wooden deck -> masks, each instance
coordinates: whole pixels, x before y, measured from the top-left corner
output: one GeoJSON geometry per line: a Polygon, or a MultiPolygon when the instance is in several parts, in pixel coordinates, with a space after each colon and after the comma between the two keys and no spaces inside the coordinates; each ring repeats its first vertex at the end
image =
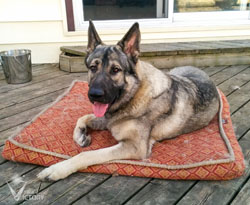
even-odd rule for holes
{"type": "MultiPolygon", "coordinates": [[[[245,174],[241,178],[228,181],[182,181],[166,180],[97,174],[76,173],[65,179],[57,182],[38,182],[27,185],[26,189],[34,194],[28,198],[15,201],[6,183],[11,181],[11,177],[18,175],[24,176],[24,181],[35,179],[36,174],[44,168],[35,165],[25,164],[7,161],[0,156],[0,204],[107,204],[151,204],[155,205],[162,204],[166,205],[173,204],[183,205],[198,204],[208,204],[215,205],[232,204],[237,205],[246,204],[250,204],[250,167],[249,167],[250,155],[250,65],[239,65],[235,66],[204,67],[203,70],[208,73],[222,91],[226,94],[231,106],[231,112],[236,134],[240,144],[243,150],[247,166],[245,174]]],[[[59,70],[57,64],[33,65],[33,81],[28,83],[17,85],[10,85],[5,82],[3,73],[0,68],[0,152],[2,151],[5,139],[9,137],[17,128],[33,118],[38,113],[65,91],[74,79],[86,80],[86,74],[82,73],[69,74],[59,70]]]]}

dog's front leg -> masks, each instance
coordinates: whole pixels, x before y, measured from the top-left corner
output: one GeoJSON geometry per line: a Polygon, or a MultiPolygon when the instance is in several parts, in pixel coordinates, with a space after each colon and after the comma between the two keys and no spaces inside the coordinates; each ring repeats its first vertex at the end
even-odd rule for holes
{"type": "Polygon", "coordinates": [[[76,126],[74,130],[73,138],[75,142],[79,145],[83,147],[88,146],[91,142],[91,137],[88,133],[87,131],[87,127],[89,127],[96,130],[101,130],[106,129],[107,121],[105,118],[105,117],[100,118],[94,117],[96,116],[92,114],[88,114],[78,119],[76,126]]]}
{"type": "Polygon", "coordinates": [[[112,160],[119,159],[136,159],[141,158],[140,148],[132,142],[126,141],[124,141],[114,146],[97,150],[91,151],[83,152],[67,160],[58,163],[47,168],[38,174],[38,178],[42,180],[46,179],[55,181],[56,180],[62,179],[75,172],[79,170],[87,167],[92,165],[104,163],[112,160]]]}
{"type": "Polygon", "coordinates": [[[148,139],[150,130],[150,126],[143,124],[136,120],[127,120],[129,121],[124,121],[112,126],[111,132],[119,142],[118,144],[111,147],[101,149],[92,151],[83,152],[67,160],[58,163],[49,167],[42,171],[38,176],[39,179],[44,179],[55,180],[62,179],[75,172],[81,169],[86,168],[89,166],[103,163],[114,160],[127,159],[139,159],[146,158],[148,151],[148,139]]]}

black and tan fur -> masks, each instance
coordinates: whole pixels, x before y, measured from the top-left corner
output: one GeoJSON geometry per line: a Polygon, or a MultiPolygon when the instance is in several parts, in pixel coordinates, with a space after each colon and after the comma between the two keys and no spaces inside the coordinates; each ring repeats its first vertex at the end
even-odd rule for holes
{"type": "Polygon", "coordinates": [[[81,117],[78,121],[74,131],[74,141],[81,146],[87,146],[91,141],[91,137],[87,133],[88,127],[99,130],[108,129],[119,143],[112,147],[91,151],[83,152],[69,159],[51,166],[43,171],[37,176],[41,179],[45,179],[56,180],[64,178],[80,169],[93,165],[120,159],[142,159],[146,158],[150,155],[152,146],[154,142],[175,137],[181,134],[193,131],[201,128],[207,125],[213,118],[217,112],[219,107],[219,97],[215,85],[203,71],[193,67],[182,67],[176,68],[165,74],[151,65],[138,59],[139,54],[140,36],[139,26],[136,22],[118,44],[114,46],[108,46],[103,44],[92,22],[90,22],[89,31],[88,54],[85,61],[89,70],[88,74],[89,80],[89,98],[92,103],[97,101],[101,103],[110,104],[104,117],[98,118],[92,114],[81,117]]]}

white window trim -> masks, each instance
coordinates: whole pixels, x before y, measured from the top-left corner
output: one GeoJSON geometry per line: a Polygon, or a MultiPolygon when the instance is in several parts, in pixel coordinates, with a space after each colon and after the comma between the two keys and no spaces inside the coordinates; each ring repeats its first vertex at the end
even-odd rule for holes
{"type": "Polygon", "coordinates": [[[240,21],[243,20],[248,20],[250,11],[215,11],[213,12],[196,12],[178,13],[174,13],[174,17],[173,22],[194,22],[203,21],[216,23],[217,21],[236,20],[240,21]]]}
{"type": "MultiPolygon", "coordinates": [[[[168,18],[164,18],[146,19],[139,19],[119,20],[112,20],[94,21],[95,25],[98,29],[108,29],[106,28],[113,29],[126,29],[130,26],[135,22],[139,23],[141,27],[145,28],[160,27],[169,23],[172,22],[173,14],[173,0],[170,0],[168,10],[168,18]]],[[[83,6],[82,0],[72,0],[74,13],[75,30],[78,31],[82,31],[87,30],[88,26],[89,25],[87,20],[85,21],[84,22],[83,8],[84,4],[83,6]]],[[[162,10],[163,0],[157,0],[157,12],[157,16],[163,15],[158,12],[158,11],[162,10]]]]}
{"type": "MultiPolygon", "coordinates": [[[[174,0],[169,0],[168,14],[168,18],[144,19],[117,20],[113,20],[95,21],[94,22],[97,28],[101,30],[106,29],[118,30],[121,29],[126,29],[131,26],[134,22],[139,22],[141,28],[147,29],[152,28],[164,28],[186,26],[184,27],[191,26],[207,26],[232,25],[232,26],[239,25],[244,25],[249,22],[250,16],[250,11],[226,11],[204,12],[197,12],[177,13],[173,13],[174,0]]],[[[82,0],[72,0],[73,4],[74,11],[75,31],[86,31],[88,27],[88,21],[84,21],[83,9],[83,5],[82,0]]],[[[160,16],[162,14],[158,11],[162,10],[163,0],[157,0],[157,16],[160,16]]]]}

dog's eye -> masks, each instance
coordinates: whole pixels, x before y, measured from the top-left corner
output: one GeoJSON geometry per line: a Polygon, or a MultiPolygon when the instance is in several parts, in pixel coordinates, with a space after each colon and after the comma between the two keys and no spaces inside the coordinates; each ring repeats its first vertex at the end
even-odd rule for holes
{"type": "Polygon", "coordinates": [[[90,66],[90,68],[91,72],[95,73],[97,71],[97,67],[95,66],[90,66]]]}
{"type": "Polygon", "coordinates": [[[116,66],[115,66],[111,68],[111,74],[114,74],[112,75],[116,74],[122,70],[118,67],[116,66]]]}

